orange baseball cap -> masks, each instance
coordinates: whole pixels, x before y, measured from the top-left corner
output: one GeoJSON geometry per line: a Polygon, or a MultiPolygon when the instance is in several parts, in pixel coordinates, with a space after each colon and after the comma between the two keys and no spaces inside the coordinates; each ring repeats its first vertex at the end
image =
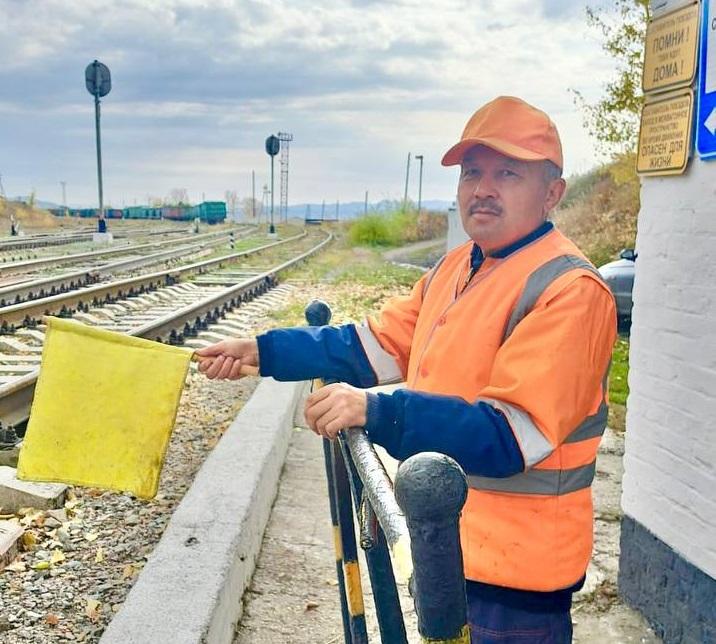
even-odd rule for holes
{"type": "Polygon", "coordinates": [[[443,166],[460,164],[466,152],[472,147],[482,144],[510,157],[527,161],[550,160],[562,170],[563,166],[562,146],[556,127],[547,114],[516,97],[501,96],[488,103],[476,111],[467,123],[459,142],[449,149],[442,159],[443,166]]]}

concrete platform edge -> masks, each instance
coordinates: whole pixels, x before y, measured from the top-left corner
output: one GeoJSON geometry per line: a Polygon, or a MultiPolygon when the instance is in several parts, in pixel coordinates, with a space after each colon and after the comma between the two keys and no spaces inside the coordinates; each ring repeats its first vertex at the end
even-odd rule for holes
{"type": "Polygon", "coordinates": [[[264,379],[205,462],[184,498],[175,511],[162,537],[120,610],[101,638],[101,644],[145,644],[163,642],[174,644],[220,644],[232,642],[235,627],[241,615],[243,593],[251,579],[277,489],[293,426],[294,408],[306,383],[279,383],[271,379],[264,379]]]}

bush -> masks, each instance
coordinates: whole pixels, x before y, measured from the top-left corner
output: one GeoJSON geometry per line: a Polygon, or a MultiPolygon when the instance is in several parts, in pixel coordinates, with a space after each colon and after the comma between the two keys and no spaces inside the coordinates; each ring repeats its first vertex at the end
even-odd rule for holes
{"type": "Polygon", "coordinates": [[[387,217],[376,213],[372,213],[362,216],[350,225],[348,237],[351,245],[386,246],[394,245],[393,232],[387,217]]]}
{"type": "Polygon", "coordinates": [[[447,228],[447,219],[445,215],[438,213],[423,213],[419,214],[414,211],[397,210],[383,213],[372,212],[358,218],[350,225],[348,236],[351,245],[383,246],[395,246],[439,237],[445,235],[447,228]]]}

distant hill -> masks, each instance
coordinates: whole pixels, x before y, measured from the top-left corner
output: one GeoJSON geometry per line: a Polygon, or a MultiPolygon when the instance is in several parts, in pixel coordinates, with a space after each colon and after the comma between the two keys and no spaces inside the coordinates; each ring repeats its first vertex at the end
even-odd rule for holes
{"type": "MultiPolygon", "coordinates": [[[[307,217],[317,219],[321,218],[322,208],[324,212],[324,219],[336,219],[336,203],[325,203],[325,208],[319,203],[288,205],[288,217],[303,219],[307,217]]],[[[355,218],[363,214],[365,210],[365,202],[350,202],[338,203],[338,218],[342,220],[355,218]]],[[[453,202],[443,200],[428,200],[422,202],[422,209],[435,211],[446,212],[453,202]]],[[[368,203],[368,211],[386,211],[394,210],[398,204],[394,201],[386,200],[376,203],[368,203]]],[[[278,212],[278,206],[274,212],[278,212]]]]}
{"type": "MultiPolygon", "coordinates": [[[[41,209],[62,208],[61,205],[53,202],[34,199],[34,207],[41,209]]],[[[31,202],[31,198],[28,196],[20,196],[10,199],[10,201],[26,204],[28,204],[31,202]]]]}

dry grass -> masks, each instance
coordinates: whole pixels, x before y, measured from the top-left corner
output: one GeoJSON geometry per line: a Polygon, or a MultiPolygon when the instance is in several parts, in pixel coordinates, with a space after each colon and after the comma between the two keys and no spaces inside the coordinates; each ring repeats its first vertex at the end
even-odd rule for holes
{"type": "Polygon", "coordinates": [[[553,216],[556,225],[584,251],[594,264],[598,266],[616,257],[621,249],[634,247],[636,237],[637,217],[639,206],[639,181],[633,170],[632,159],[620,159],[598,171],[570,179],[577,194],[573,196],[568,193],[563,205],[553,216]]]}
{"type": "Polygon", "coordinates": [[[60,224],[58,218],[54,216],[46,210],[35,208],[21,202],[7,201],[4,199],[0,198],[0,231],[5,231],[9,234],[11,216],[14,216],[19,225],[21,230],[44,229],[59,228],[60,224]]]}

